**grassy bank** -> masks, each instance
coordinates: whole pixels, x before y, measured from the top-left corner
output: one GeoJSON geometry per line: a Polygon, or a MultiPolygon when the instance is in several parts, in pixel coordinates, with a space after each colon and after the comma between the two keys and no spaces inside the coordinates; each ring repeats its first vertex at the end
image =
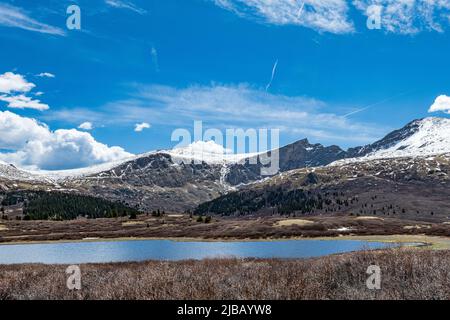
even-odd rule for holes
{"type": "Polygon", "coordinates": [[[208,223],[198,222],[196,218],[188,215],[167,215],[159,218],[142,215],[132,220],[125,218],[93,219],[83,219],[68,221],[25,221],[7,220],[0,222],[0,243],[59,241],[72,241],[88,239],[153,238],[199,239],[210,240],[222,239],[227,240],[306,238],[351,236],[386,236],[390,235],[450,237],[450,224],[412,221],[389,218],[360,217],[340,216],[327,216],[292,218],[270,217],[219,218],[215,217],[208,223]]]}
{"type": "Polygon", "coordinates": [[[222,259],[195,261],[167,262],[158,262],[82,265],[82,289],[78,291],[69,291],[66,287],[66,279],[65,266],[28,265],[12,266],[0,266],[0,298],[5,299],[450,299],[450,251],[440,250],[395,249],[391,250],[353,253],[306,260],[256,260],[222,259]],[[370,264],[380,265],[382,272],[382,289],[376,291],[368,290],[365,285],[367,277],[366,270],[370,264]]]}

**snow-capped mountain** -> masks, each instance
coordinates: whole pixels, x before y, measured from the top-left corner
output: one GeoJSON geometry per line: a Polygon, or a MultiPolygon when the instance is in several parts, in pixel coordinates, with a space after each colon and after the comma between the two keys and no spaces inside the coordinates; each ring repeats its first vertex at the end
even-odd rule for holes
{"type": "Polygon", "coordinates": [[[450,153],[450,120],[442,118],[426,118],[426,119],[414,121],[406,128],[410,130],[402,132],[404,138],[398,141],[393,142],[391,147],[380,149],[369,154],[368,157],[379,158],[404,157],[410,157],[434,155],[446,153],[450,153]]]}
{"type": "Polygon", "coordinates": [[[0,161],[0,179],[7,179],[14,180],[29,181],[38,180],[38,177],[27,171],[16,168],[14,165],[5,163],[6,162],[0,161]]]}
{"type": "Polygon", "coordinates": [[[221,165],[238,163],[246,158],[256,156],[257,153],[235,154],[212,141],[197,141],[187,146],[168,150],[160,150],[134,156],[124,159],[79,169],[59,170],[32,170],[18,169],[13,165],[0,161],[0,177],[14,179],[39,180],[59,182],[66,180],[70,180],[77,179],[94,175],[111,170],[124,164],[144,158],[160,154],[169,155],[175,164],[188,163],[192,162],[197,163],[206,163],[210,165],[221,165]]]}
{"type": "MultiPolygon", "coordinates": [[[[209,142],[196,142],[186,147],[169,150],[154,151],[115,163],[108,163],[87,168],[61,171],[38,171],[33,172],[16,169],[8,165],[0,166],[0,182],[9,189],[15,189],[12,185],[24,181],[31,182],[34,187],[49,190],[71,190],[86,194],[99,196],[112,200],[126,201],[130,204],[145,209],[164,208],[170,210],[182,210],[190,208],[202,202],[213,199],[232,190],[236,190],[240,185],[257,181],[267,177],[261,176],[261,169],[262,165],[257,154],[234,154],[211,141],[209,142]]],[[[325,147],[319,144],[311,144],[305,139],[279,149],[280,165],[280,172],[307,166],[318,166],[328,164],[335,160],[345,158],[345,152],[337,146],[325,147]]]]}
{"type": "Polygon", "coordinates": [[[382,139],[367,146],[350,149],[344,152],[344,158],[325,166],[297,169],[277,175],[269,179],[244,186],[236,193],[231,193],[202,204],[195,209],[196,213],[229,215],[282,213],[287,214],[312,214],[371,215],[382,221],[384,216],[423,221],[443,221],[447,223],[450,219],[450,120],[439,118],[426,118],[413,121],[401,129],[392,132],[382,139]]]}
{"type": "Polygon", "coordinates": [[[377,159],[386,159],[404,157],[425,157],[435,155],[450,153],[450,119],[442,118],[431,117],[413,121],[401,129],[392,132],[382,139],[368,146],[358,148],[350,149],[348,153],[349,159],[343,160],[337,163],[356,161],[365,161],[377,159]]]}
{"type": "MultiPolygon", "coordinates": [[[[7,190],[32,187],[48,190],[70,190],[85,194],[103,197],[111,200],[124,201],[144,209],[164,208],[168,210],[184,210],[259,181],[269,179],[261,175],[261,154],[236,155],[211,141],[207,142],[196,142],[188,146],[171,150],[161,150],[139,155],[120,161],[80,169],[60,171],[26,171],[0,161],[0,189],[7,190]]],[[[366,171],[368,166],[376,166],[380,159],[395,159],[396,165],[388,166],[389,161],[384,162],[393,175],[399,174],[396,170],[401,167],[403,175],[404,167],[398,165],[398,161],[408,163],[408,170],[413,170],[420,161],[410,161],[412,159],[450,153],[450,120],[439,118],[426,118],[409,123],[403,128],[392,132],[382,139],[372,144],[363,147],[353,148],[346,151],[336,146],[324,146],[320,144],[312,144],[305,139],[278,149],[279,157],[280,176],[285,176],[283,172],[303,168],[323,167],[331,164],[331,167],[351,167],[356,177],[366,171]],[[363,167],[355,163],[367,163],[363,167]]]]}

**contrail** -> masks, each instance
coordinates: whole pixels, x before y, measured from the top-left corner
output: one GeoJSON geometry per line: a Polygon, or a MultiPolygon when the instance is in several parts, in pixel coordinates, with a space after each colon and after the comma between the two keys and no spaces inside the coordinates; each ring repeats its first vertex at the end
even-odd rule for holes
{"type": "Polygon", "coordinates": [[[408,92],[401,93],[394,96],[372,104],[368,105],[364,107],[351,112],[341,116],[345,118],[357,113],[359,113],[366,110],[378,105],[379,105],[392,100],[396,98],[407,94],[411,92],[412,91],[406,91],[408,92]]]}
{"type": "Polygon", "coordinates": [[[278,63],[278,59],[277,59],[274,65],[272,70],[272,74],[270,82],[268,83],[266,87],[266,91],[268,91],[268,90],[271,86],[275,76],[278,63]]]}
{"type": "Polygon", "coordinates": [[[297,18],[301,18],[300,17],[302,14],[304,8],[305,2],[302,2],[302,4],[298,12],[297,17],[297,18]]]}

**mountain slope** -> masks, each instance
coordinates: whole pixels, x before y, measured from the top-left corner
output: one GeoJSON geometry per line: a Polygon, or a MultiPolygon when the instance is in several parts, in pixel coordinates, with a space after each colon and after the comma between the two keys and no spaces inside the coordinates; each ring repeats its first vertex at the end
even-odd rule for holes
{"type": "MultiPolygon", "coordinates": [[[[86,193],[99,195],[108,199],[125,200],[131,205],[147,210],[160,208],[167,210],[185,210],[193,208],[200,203],[214,199],[238,188],[243,185],[267,178],[261,175],[262,166],[257,155],[252,159],[258,162],[252,165],[250,159],[240,155],[228,154],[212,143],[202,143],[195,146],[179,150],[163,151],[146,155],[129,161],[109,170],[67,181],[63,184],[65,188],[76,189],[86,193]],[[199,146],[207,150],[199,150],[199,146]]],[[[312,145],[305,139],[279,149],[281,171],[308,166],[318,166],[330,163],[345,156],[345,152],[337,146],[325,147],[319,144],[312,145]]]]}
{"type": "Polygon", "coordinates": [[[411,219],[448,221],[450,216],[450,120],[441,118],[426,118],[411,122],[401,129],[392,132],[382,139],[372,144],[339,153],[341,159],[326,166],[309,169],[297,169],[274,177],[270,179],[243,187],[239,190],[205,203],[196,208],[196,213],[203,214],[239,215],[246,214],[326,214],[381,215],[385,216],[394,215],[411,219]]]}
{"type": "Polygon", "coordinates": [[[88,194],[97,195],[111,200],[124,201],[130,205],[137,206],[143,210],[161,209],[179,211],[183,211],[199,203],[219,196],[228,190],[228,186],[222,183],[221,177],[223,165],[202,163],[197,164],[192,161],[181,162],[175,161],[171,155],[163,153],[155,153],[129,161],[109,170],[99,173],[65,181],[62,185],[66,188],[75,189],[88,194]]]}
{"type": "Polygon", "coordinates": [[[255,214],[269,215],[273,214],[302,215],[320,215],[324,214],[341,215],[367,215],[377,217],[393,217],[427,221],[450,221],[450,157],[443,155],[442,156],[383,159],[353,162],[316,168],[296,169],[263,181],[245,186],[239,190],[202,204],[194,211],[199,214],[240,215],[255,214]]]}
{"type": "MultiPolygon", "coordinates": [[[[283,172],[298,168],[323,166],[346,157],[346,152],[337,146],[333,146],[325,147],[320,144],[310,144],[306,138],[278,149],[279,155],[279,171],[283,172]]],[[[235,163],[228,166],[228,172],[226,177],[226,181],[233,186],[249,183],[268,177],[261,175],[261,170],[264,166],[260,161],[261,154],[247,159],[243,162],[235,163]]]]}

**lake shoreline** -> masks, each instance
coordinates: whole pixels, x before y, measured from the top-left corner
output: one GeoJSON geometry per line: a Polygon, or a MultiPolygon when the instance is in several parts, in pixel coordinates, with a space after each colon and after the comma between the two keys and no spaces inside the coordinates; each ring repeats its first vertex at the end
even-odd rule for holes
{"type": "Polygon", "coordinates": [[[341,236],[325,237],[321,236],[317,237],[300,237],[278,238],[260,238],[256,239],[244,238],[212,238],[190,237],[144,237],[140,238],[136,237],[104,238],[91,238],[71,240],[53,240],[31,241],[22,241],[0,242],[0,246],[31,244],[50,244],[65,243],[114,242],[142,241],[163,240],[178,242],[222,242],[226,243],[241,242],[270,242],[293,241],[299,240],[310,241],[324,241],[349,240],[373,242],[396,243],[415,243],[425,245],[432,245],[441,244],[446,241],[449,241],[448,246],[443,249],[450,249],[450,237],[420,236],[394,235],[371,235],[367,236],[349,235],[343,235],[341,236]]]}
{"type": "Polygon", "coordinates": [[[232,218],[220,218],[214,217],[210,223],[198,223],[187,215],[168,215],[161,218],[156,218],[142,215],[133,221],[127,218],[65,221],[3,221],[4,230],[0,230],[0,245],[57,243],[94,242],[125,241],[159,240],[206,242],[247,242],[270,241],[303,240],[363,240],[381,242],[414,242],[427,244],[434,248],[450,248],[450,225],[443,223],[436,223],[373,217],[325,216],[294,218],[272,217],[232,218]]]}

